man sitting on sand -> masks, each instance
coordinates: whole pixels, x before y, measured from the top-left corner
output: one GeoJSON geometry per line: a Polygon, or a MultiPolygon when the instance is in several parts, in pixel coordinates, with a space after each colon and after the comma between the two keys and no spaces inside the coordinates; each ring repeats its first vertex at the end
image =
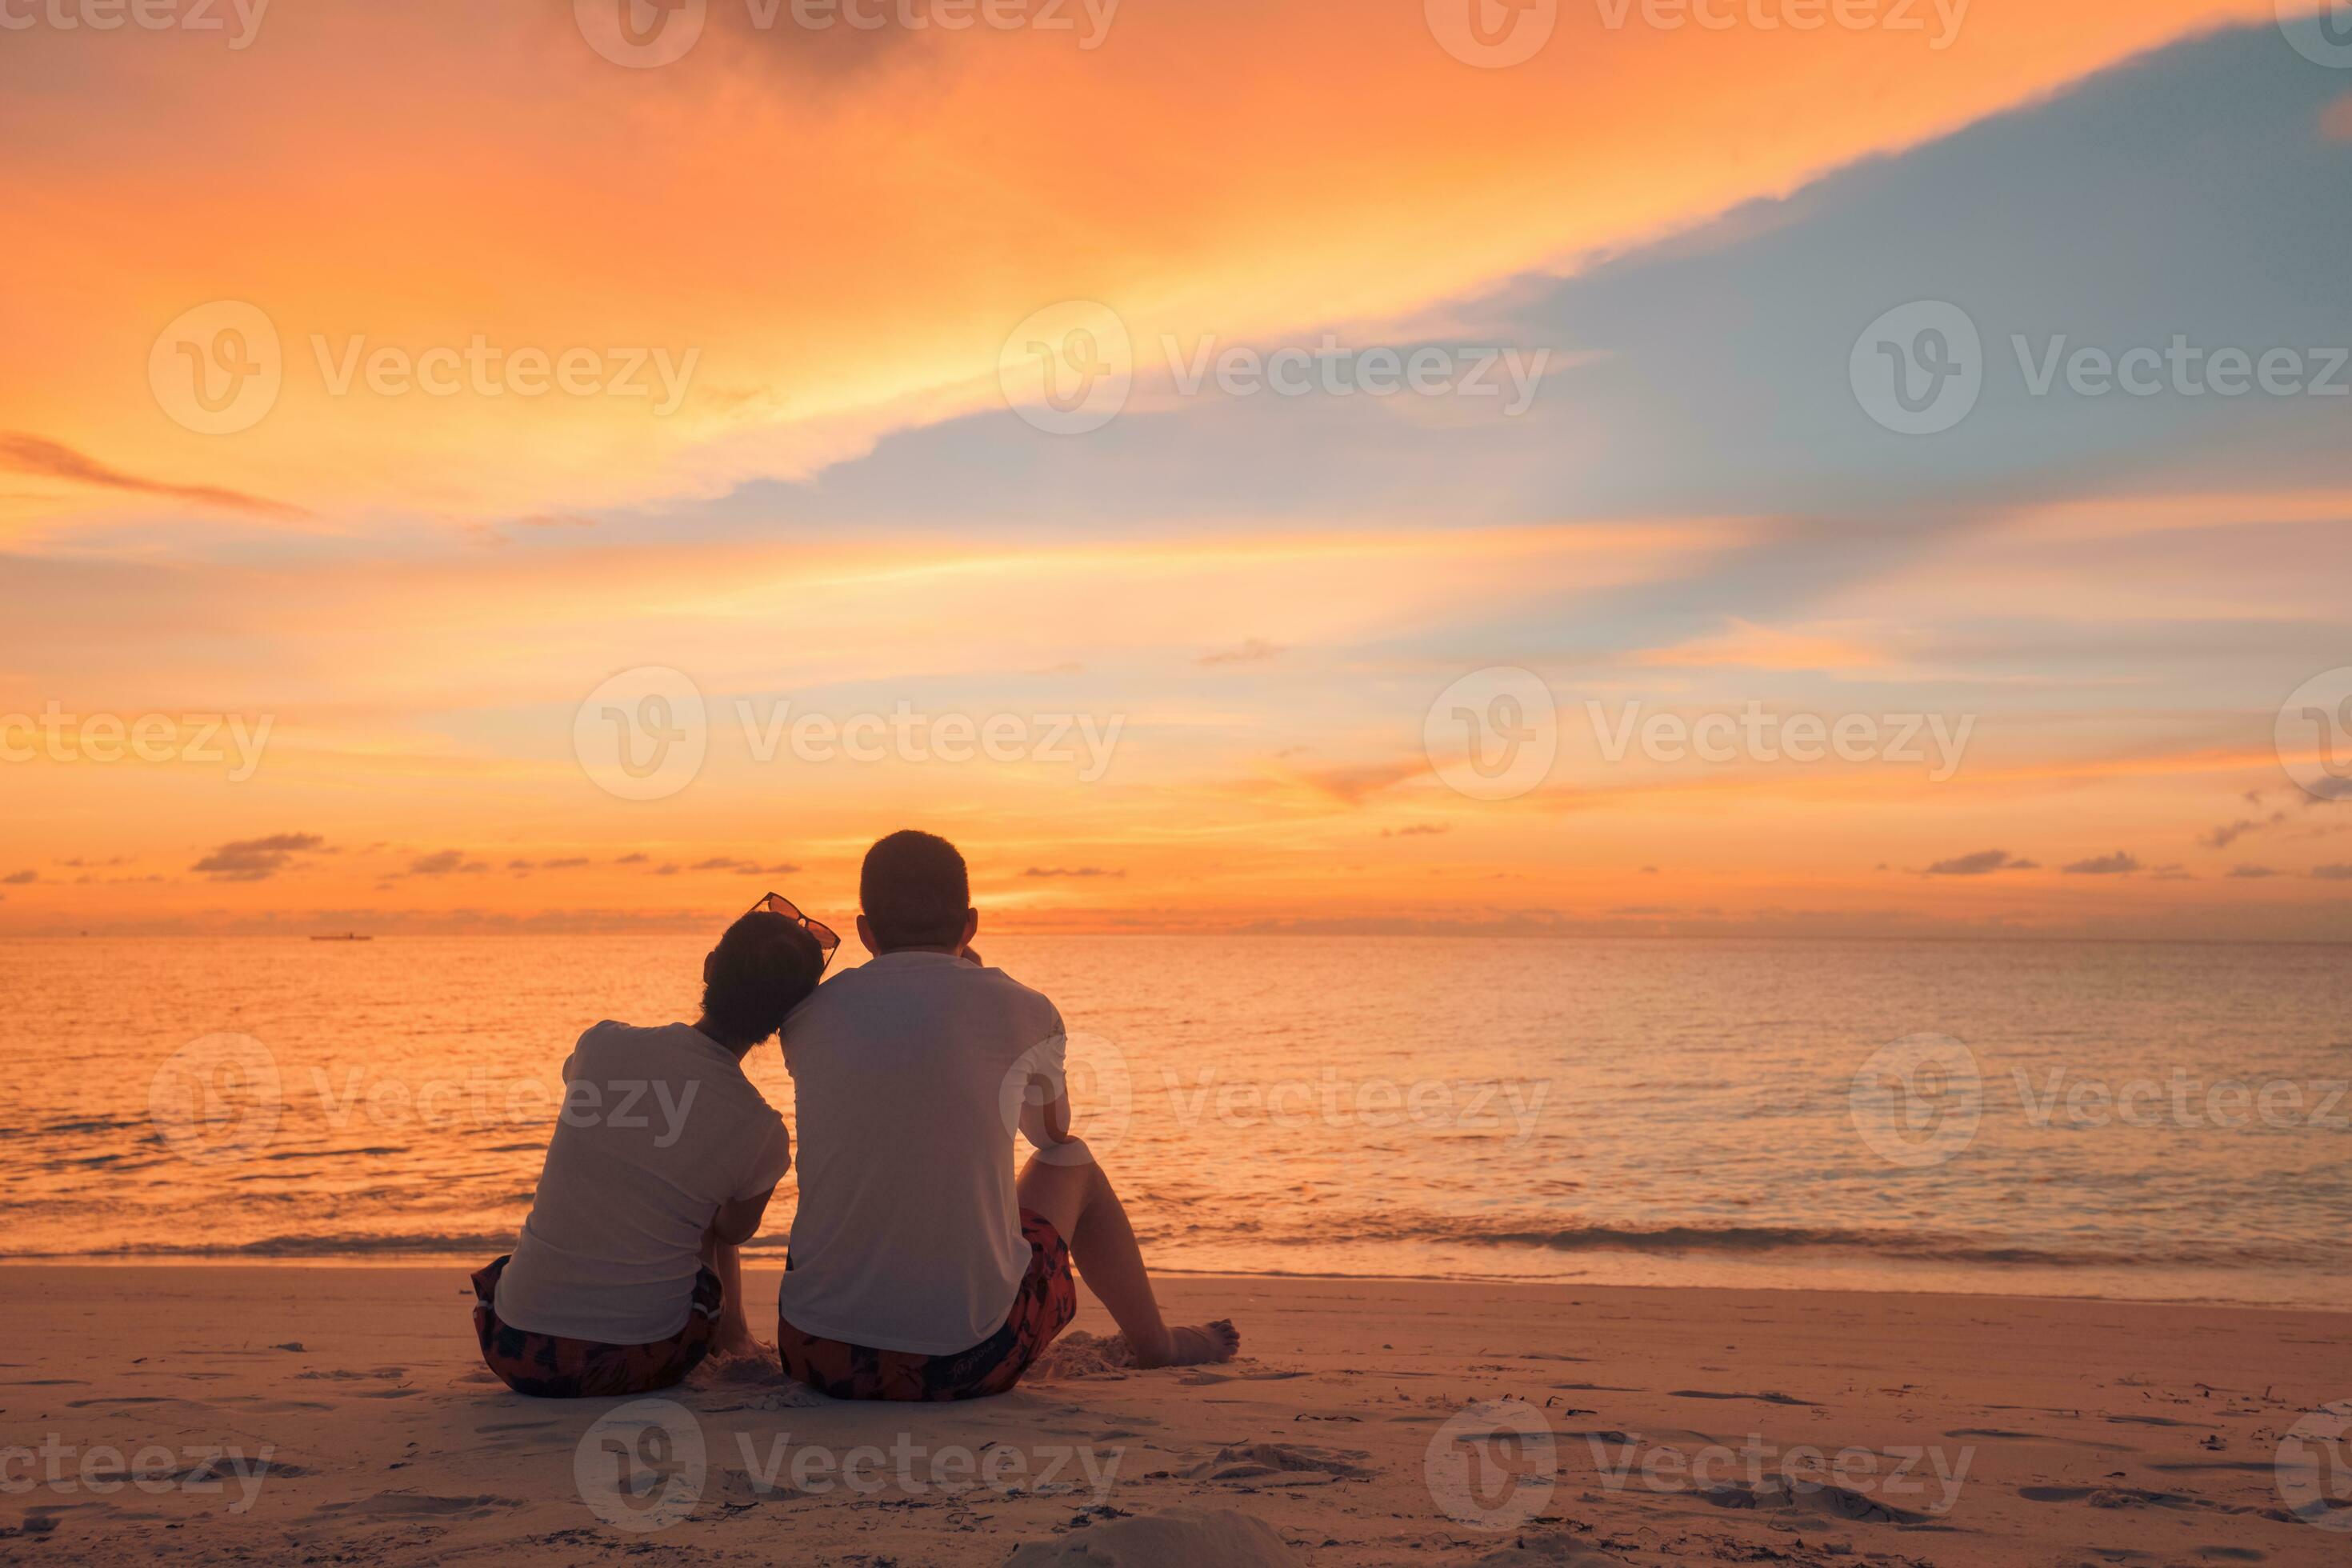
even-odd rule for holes
{"type": "Polygon", "coordinates": [[[814,991],[835,938],[773,896],[728,931],[705,961],[703,1014],[696,1024],[639,1028],[605,1021],[585,1032],[564,1066],[565,1096],[530,1211],[514,1251],[475,1274],[475,1323],[486,1365],[518,1393],[553,1397],[630,1394],[676,1384],[710,1354],[757,1354],[742,1297],[738,1247],[757,1232],[772,1191],[792,1163],[783,1120],[742,1074],[740,1058],[775,1034],[786,1016],[814,991]]]}
{"type": "Polygon", "coordinates": [[[784,1022],[783,1047],[795,1089],[801,1152],[800,1197],[780,1300],[779,1352],[787,1374],[838,1399],[953,1400],[1005,1393],[1076,1312],[1073,1260],[1146,1368],[1231,1359],[1239,1339],[1229,1321],[1171,1329],[1160,1316],[1132,1228],[1109,1182],[1084,1143],[1072,1138],[1062,1070],[1065,1026],[1052,1002],[978,960],[966,863],[950,843],[910,830],[876,843],[863,864],[858,933],[874,960],[829,982],[784,1022]],[[1013,1175],[1014,1117],[1037,1152],[1013,1175]]]}

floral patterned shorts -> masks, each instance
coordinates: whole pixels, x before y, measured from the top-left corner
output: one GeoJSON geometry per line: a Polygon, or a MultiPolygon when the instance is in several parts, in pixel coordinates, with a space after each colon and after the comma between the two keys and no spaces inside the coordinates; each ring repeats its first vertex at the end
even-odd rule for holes
{"type": "Polygon", "coordinates": [[[1077,1307],[1076,1283],[1066,1243],[1046,1218],[1024,1207],[1021,1212],[1022,1232],[1033,1253],[1006,1321],[994,1335],[968,1350],[942,1356],[874,1349],[804,1334],[780,1317],[778,1345],[784,1371],[791,1377],[835,1399],[951,1402],[1007,1393],[1051,1342],[1074,1319],[1077,1307]]]}
{"type": "Polygon", "coordinates": [[[671,1386],[685,1379],[708,1355],[723,1299],[721,1281],[708,1267],[698,1270],[687,1325],[671,1339],[637,1345],[615,1345],[521,1331],[499,1322],[494,1308],[496,1286],[510,1257],[502,1256],[472,1276],[477,1300],[472,1313],[485,1364],[515,1392],[539,1397],[587,1397],[634,1394],[671,1386]]]}

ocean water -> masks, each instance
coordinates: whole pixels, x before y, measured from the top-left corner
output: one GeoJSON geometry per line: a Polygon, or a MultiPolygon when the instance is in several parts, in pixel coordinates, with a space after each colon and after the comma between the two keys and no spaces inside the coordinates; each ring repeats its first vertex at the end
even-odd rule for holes
{"type": "MultiPolygon", "coordinates": [[[[1055,997],[1071,1028],[1076,1121],[1121,1189],[1154,1265],[1167,1269],[2072,1294],[2344,1306],[2352,1245],[2352,954],[2342,948],[2162,944],[996,937],[987,959],[1055,997]]],[[[688,938],[506,937],[326,943],[268,939],[0,941],[0,1258],[480,1259],[508,1247],[528,1207],[571,1041],[599,1018],[650,1023],[693,1017],[703,942],[688,938]]],[[[750,1058],[752,1079],[791,1118],[791,1083],[772,1044],[750,1058]]],[[[793,1199],[788,1184],[753,1250],[781,1249],[793,1199]]]]}

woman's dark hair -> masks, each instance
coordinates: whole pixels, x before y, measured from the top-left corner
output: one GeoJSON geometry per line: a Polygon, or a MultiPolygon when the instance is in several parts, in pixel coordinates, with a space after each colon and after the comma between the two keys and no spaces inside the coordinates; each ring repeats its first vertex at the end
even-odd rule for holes
{"type": "Polygon", "coordinates": [[[860,890],[862,910],[879,946],[887,951],[912,947],[945,947],[962,942],[971,902],[967,866],[957,848],[942,837],[915,830],[900,830],[875,843],[863,862],[860,890]]]}
{"type": "Polygon", "coordinates": [[[744,916],[724,933],[706,962],[703,1013],[719,1044],[740,1050],[761,1043],[777,1033],[788,1014],[813,993],[823,971],[823,954],[815,940],[797,922],[777,913],[761,910],[744,916]]]}

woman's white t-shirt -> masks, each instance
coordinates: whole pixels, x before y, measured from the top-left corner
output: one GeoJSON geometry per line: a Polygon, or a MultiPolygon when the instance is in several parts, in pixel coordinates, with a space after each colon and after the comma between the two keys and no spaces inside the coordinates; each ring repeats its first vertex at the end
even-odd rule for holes
{"type": "Polygon", "coordinates": [[[704,1235],[720,1205],[770,1192],[790,1169],[790,1141],[782,1118],[743,1075],[738,1058],[688,1024],[641,1028],[604,1021],[583,1034],[563,1068],[566,1092],[530,1215],[496,1290],[495,1309],[501,1322],[522,1331],[615,1344],[639,1344],[671,1338],[687,1325],[704,1235]]]}

